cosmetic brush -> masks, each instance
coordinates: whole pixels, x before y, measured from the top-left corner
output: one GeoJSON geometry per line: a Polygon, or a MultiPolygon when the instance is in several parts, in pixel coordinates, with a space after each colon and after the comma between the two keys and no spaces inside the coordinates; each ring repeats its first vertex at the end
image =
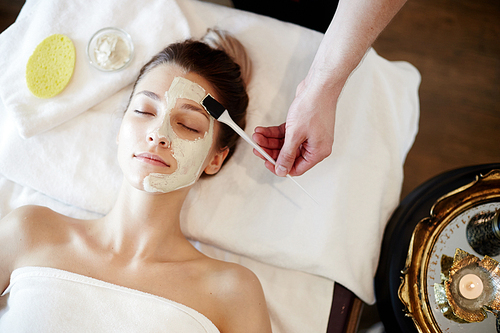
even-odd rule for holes
{"type": "MultiPolygon", "coordinates": [[[[235,132],[252,146],[263,156],[270,162],[274,165],[276,165],[275,160],[270,156],[256,143],[233,121],[225,107],[209,94],[207,94],[204,98],[201,103],[208,113],[217,120],[231,127],[235,132]]],[[[286,176],[291,180],[305,193],[315,202],[318,203],[299,183],[288,174],[286,176]]]]}

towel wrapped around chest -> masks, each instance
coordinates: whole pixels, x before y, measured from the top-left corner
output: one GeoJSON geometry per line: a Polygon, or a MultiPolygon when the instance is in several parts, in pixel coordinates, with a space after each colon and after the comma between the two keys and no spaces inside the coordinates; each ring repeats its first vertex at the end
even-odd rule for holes
{"type": "Polygon", "coordinates": [[[43,267],[24,267],[14,271],[11,276],[11,282],[5,293],[10,293],[8,307],[0,319],[0,332],[76,332],[168,332],[219,333],[218,329],[208,318],[191,308],[167,299],[62,270],[43,267]]]}

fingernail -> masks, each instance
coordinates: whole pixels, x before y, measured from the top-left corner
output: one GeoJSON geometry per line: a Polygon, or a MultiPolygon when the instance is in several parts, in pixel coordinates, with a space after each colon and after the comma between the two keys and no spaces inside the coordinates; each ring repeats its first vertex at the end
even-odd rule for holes
{"type": "Polygon", "coordinates": [[[288,172],[286,168],[281,165],[278,165],[275,170],[277,175],[281,177],[285,177],[286,176],[288,172]]]}

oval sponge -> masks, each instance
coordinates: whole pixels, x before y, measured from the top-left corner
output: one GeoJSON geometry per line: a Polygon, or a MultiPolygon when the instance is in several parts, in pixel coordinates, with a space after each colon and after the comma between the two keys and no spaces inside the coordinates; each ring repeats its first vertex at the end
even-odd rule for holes
{"type": "Polygon", "coordinates": [[[26,68],[26,80],[29,90],[36,96],[40,98],[50,98],[58,94],[65,88],[72,76],[74,70],[75,64],[76,53],[74,45],[70,38],[61,34],[54,34],[43,40],[35,49],[28,61],[26,68]]]}

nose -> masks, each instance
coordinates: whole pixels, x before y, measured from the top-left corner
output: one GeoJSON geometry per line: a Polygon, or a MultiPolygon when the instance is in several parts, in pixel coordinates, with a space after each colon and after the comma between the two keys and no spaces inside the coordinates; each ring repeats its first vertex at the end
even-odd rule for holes
{"type": "Polygon", "coordinates": [[[170,146],[170,140],[165,136],[160,134],[158,130],[158,129],[154,131],[153,131],[148,134],[147,140],[151,143],[155,145],[158,145],[162,147],[169,148],[170,146]]]}

